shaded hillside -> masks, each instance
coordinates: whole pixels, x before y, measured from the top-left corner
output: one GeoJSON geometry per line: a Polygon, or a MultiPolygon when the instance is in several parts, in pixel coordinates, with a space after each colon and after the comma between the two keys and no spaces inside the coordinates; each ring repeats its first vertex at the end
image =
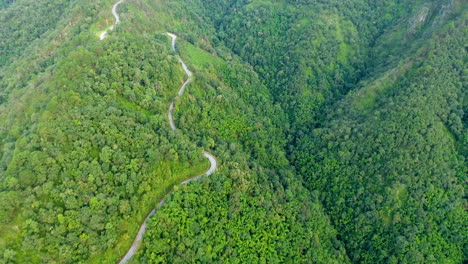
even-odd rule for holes
{"type": "MultiPolygon", "coordinates": [[[[187,98],[176,102],[175,122],[182,132],[171,132],[167,118],[167,107],[185,77],[171,48],[165,33],[175,19],[165,14],[159,3],[140,1],[128,2],[119,6],[120,24],[101,42],[97,36],[111,23],[110,3],[84,3],[70,10],[63,23],[49,29],[48,33],[29,45],[22,54],[2,69],[0,128],[0,203],[3,210],[0,216],[0,253],[3,262],[32,263],[113,263],[121,257],[130,245],[142,220],[174,184],[198,174],[209,166],[201,157],[201,147],[212,150],[219,159],[221,170],[213,180],[233,184],[239,188],[226,188],[222,194],[207,181],[191,183],[185,190],[204,190],[197,198],[223,201],[229,197],[229,203],[214,203],[195,210],[206,210],[207,214],[197,211],[196,217],[209,217],[213,210],[233,215],[245,211],[234,219],[221,218],[236,226],[235,237],[252,232],[264,232],[268,226],[282,226],[271,239],[276,242],[288,237],[281,245],[284,249],[280,254],[271,254],[270,259],[284,259],[290,256],[304,260],[303,252],[318,259],[347,259],[343,246],[336,238],[336,234],[318,201],[308,201],[309,192],[297,181],[283,151],[286,141],[281,127],[286,118],[281,108],[273,104],[270,92],[259,80],[255,72],[238,59],[233,60],[226,48],[218,47],[220,56],[211,55],[198,47],[183,44],[182,56],[188,56],[189,66],[195,69],[195,80],[187,92],[187,98]],[[311,251],[308,243],[324,244],[320,252],[311,251]],[[299,241],[295,234],[299,230],[305,234],[299,241]],[[241,226],[235,222],[250,222],[241,226]]],[[[253,260],[251,251],[267,246],[267,251],[274,252],[278,244],[266,244],[260,239],[255,247],[246,247],[242,259],[253,260]]],[[[6,13],[28,2],[17,2],[5,9],[6,13]]],[[[233,247],[241,246],[241,241],[232,239],[233,247]]],[[[186,222],[182,216],[174,216],[174,221],[186,222]]],[[[20,20],[23,14],[12,12],[20,20]]]]}
{"type": "Polygon", "coordinates": [[[212,175],[174,190],[164,206],[150,219],[143,246],[131,261],[145,263],[197,262],[220,263],[461,263],[466,259],[467,223],[465,187],[468,173],[467,4],[459,0],[410,1],[324,0],[255,0],[163,1],[127,0],[118,7],[121,23],[101,42],[98,36],[114,23],[111,9],[114,2],[71,1],[45,2],[20,0],[0,2],[0,20],[6,25],[0,31],[0,208],[0,263],[114,263],[127,251],[144,217],[175,184],[205,170],[209,166],[200,154],[207,149],[218,158],[219,169],[212,175]],[[177,51],[194,74],[182,97],[175,99],[174,121],[179,130],[171,131],[167,117],[168,107],[185,78],[166,32],[178,34],[177,51]]]}
{"type": "Polygon", "coordinates": [[[176,15],[185,23],[180,27],[194,29],[193,23],[199,21],[212,26],[201,26],[195,29],[196,35],[188,35],[193,43],[209,50],[210,44],[222,42],[252,66],[289,118],[283,127],[291,143],[286,149],[299,174],[312,192],[321,200],[339,233],[338,238],[344,243],[351,260],[361,263],[387,262],[392,263],[461,263],[465,257],[463,251],[467,230],[463,195],[467,172],[466,163],[467,130],[466,113],[466,4],[459,1],[406,2],[383,1],[376,4],[364,1],[335,2],[331,1],[235,1],[204,1],[197,6],[179,6],[180,10],[176,15]]]}

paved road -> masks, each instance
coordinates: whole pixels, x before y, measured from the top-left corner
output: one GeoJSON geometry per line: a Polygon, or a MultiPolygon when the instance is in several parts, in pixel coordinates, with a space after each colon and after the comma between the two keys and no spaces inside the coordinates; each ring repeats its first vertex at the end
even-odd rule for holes
{"type": "Polygon", "coordinates": [[[168,113],[168,117],[170,124],[170,126],[172,130],[176,130],[176,128],[173,118],[173,116],[174,102],[172,101],[169,107],[168,113]]]}
{"type": "Polygon", "coordinates": [[[113,16],[114,14],[115,21],[114,25],[111,26],[102,33],[101,33],[99,37],[101,41],[102,40],[107,36],[109,30],[113,30],[117,24],[118,25],[120,22],[120,18],[117,12],[117,8],[123,1],[124,0],[120,0],[113,6],[112,10],[113,16]]]}
{"type": "MultiPolygon", "coordinates": [[[[130,248],[125,255],[119,262],[119,264],[126,263],[137,251],[141,243],[144,234],[146,230],[147,220],[156,213],[157,208],[155,208],[146,217],[141,225],[137,235],[134,240],[130,248]]],[[[206,172],[202,174],[183,181],[180,185],[184,185],[197,180],[204,176],[208,176],[212,174],[216,171],[217,167],[217,161],[215,157],[206,151],[202,153],[210,162],[210,168],[206,172]]],[[[187,79],[179,90],[177,97],[182,96],[183,93],[187,85],[191,82],[192,78],[192,74],[186,65],[179,56],[178,59],[184,70],[187,76],[187,79]]],[[[172,101],[169,107],[168,113],[168,117],[170,124],[171,129],[175,131],[176,127],[173,118],[174,101],[172,101]]],[[[176,42],[177,36],[171,33],[167,33],[172,39],[172,50],[176,52],[175,46],[176,42]]],[[[159,202],[159,208],[165,204],[165,198],[159,202]]],[[[116,17],[116,21],[118,21],[118,15],[114,14],[116,17]]],[[[114,6],[113,11],[114,12],[116,6],[114,6]]],[[[166,196],[170,195],[172,193],[168,193],[166,196]]]]}
{"type": "MultiPolygon", "coordinates": [[[[147,220],[156,213],[157,209],[158,208],[154,208],[146,217],[141,225],[137,234],[131,246],[122,259],[117,263],[121,264],[126,263],[137,251],[140,245],[143,238],[144,233],[146,232],[147,220]]],[[[184,181],[179,185],[184,185],[199,179],[204,176],[208,176],[212,174],[216,171],[217,167],[217,161],[215,157],[206,151],[202,153],[210,162],[210,168],[204,173],[184,181]]],[[[117,7],[125,0],[119,0],[112,8],[112,12],[115,19],[115,23],[98,36],[102,40],[107,36],[108,32],[114,29],[116,25],[120,24],[120,18],[117,12],[117,7]]],[[[180,57],[178,57],[179,62],[181,65],[187,76],[187,80],[183,84],[179,90],[177,96],[182,96],[187,86],[192,80],[192,74],[185,63],[184,63],[180,57]]],[[[170,124],[171,130],[177,130],[173,119],[174,101],[172,101],[169,107],[168,113],[168,117],[170,124]]],[[[172,38],[171,46],[173,51],[176,52],[176,48],[175,48],[177,36],[171,33],[166,33],[172,38]]],[[[159,207],[163,206],[165,202],[165,198],[159,202],[159,207]]],[[[172,193],[167,193],[166,197],[171,194],[172,193]]]]}

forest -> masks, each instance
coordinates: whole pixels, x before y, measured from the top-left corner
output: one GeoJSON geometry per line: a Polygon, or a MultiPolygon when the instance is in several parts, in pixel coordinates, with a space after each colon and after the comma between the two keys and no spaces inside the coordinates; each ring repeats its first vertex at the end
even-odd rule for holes
{"type": "Polygon", "coordinates": [[[111,10],[116,1],[59,1],[7,0],[0,2],[0,216],[0,263],[116,263],[127,252],[145,216],[155,207],[157,213],[149,218],[142,244],[130,263],[462,263],[468,259],[468,207],[466,191],[468,179],[468,4],[461,0],[382,0],[175,0],[167,1],[126,0],[117,8],[121,22],[101,41],[98,36],[114,22],[111,10]],[[174,119],[178,130],[171,131],[166,111],[186,77],[178,61],[179,55],[194,75],[183,96],[175,99],[174,119]],[[210,165],[202,155],[203,149],[215,155],[220,165],[214,174],[182,186],[178,183],[204,172],[210,165]],[[178,35],[177,52],[172,51],[168,31],[178,35]],[[166,204],[158,205],[165,196],[166,204]]]}

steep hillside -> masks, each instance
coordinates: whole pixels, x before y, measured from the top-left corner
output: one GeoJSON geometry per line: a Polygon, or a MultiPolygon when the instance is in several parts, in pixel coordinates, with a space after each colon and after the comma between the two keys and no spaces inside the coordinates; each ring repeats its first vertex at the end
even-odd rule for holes
{"type": "Polygon", "coordinates": [[[279,106],[272,103],[272,97],[253,71],[234,58],[228,63],[189,43],[183,43],[180,51],[195,72],[195,81],[187,88],[189,95],[179,102],[178,113],[179,127],[207,147],[213,146],[222,166],[216,174],[183,188],[170,197],[167,203],[152,218],[139,262],[219,262],[226,263],[267,261],[273,263],[288,261],[298,262],[311,261],[319,263],[344,263],[348,262],[343,246],[336,238],[336,233],[318,202],[310,199],[310,193],[297,181],[283,151],[286,142],[281,128],[286,118],[279,106]]]}
{"type": "Polygon", "coordinates": [[[467,4],[460,0],[402,1],[334,0],[163,0],[159,1],[125,0],[111,10],[117,1],[45,1],[19,0],[0,2],[0,72],[0,258],[0,263],[116,263],[128,250],[147,215],[154,209],[141,245],[129,262],[139,263],[462,263],[467,257],[468,218],[465,191],[468,173],[467,4]],[[215,173],[179,187],[180,182],[204,173],[210,165],[202,154],[204,150],[215,155],[219,164],[215,173]],[[174,50],[167,32],[177,33],[178,39],[174,50]],[[172,130],[167,109],[173,112],[172,130]],[[183,96],[176,96],[185,82],[183,96]],[[193,74],[187,82],[187,69],[193,74]],[[116,12],[120,23],[114,24],[116,12]],[[181,60],[187,65],[184,73],[181,60]]]}
{"type": "MultiPolygon", "coordinates": [[[[86,260],[92,262],[115,261],[130,243],[141,221],[172,185],[205,170],[210,164],[200,155],[201,150],[183,136],[172,133],[166,121],[166,111],[170,95],[175,92],[184,73],[177,65],[177,61],[167,46],[168,40],[154,29],[141,12],[128,16],[127,23],[136,25],[132,30],[139,30],[140,34],[131,34],[121,30],[119,38],[111,35],[103,42],[98,39],[99,32],[107,26],[100,19],[86,16],[89,5],[86,9],[78,8],[74,10],[76,22],[68,28],[59,27],[50,29],[50,36],[63,36],[43,48],[40,40],[26,49],[20,59],[5,67],[2,85],[7,93],[10,85],[20,85],[14,80],[21,77],[7,73],[26,70],[19,65],[29,64],[33,67],[44,58],[36,50],[49,49],[50,63],[42,72],[25,72],[24,86],[12,88],[7,99],[1,106],[1,185],[0,200],[3,208],[0,218],[2,224],[0,240],[1,255],[6,259],[21,263],[73,263],[86,260]],[[152,35],[145,35],[145,30],[152,31],[152,35]]],[[[137,2],[127,8],[140,9],[137,2]]],[[[16,2],[4,12],[24,2],[16,2]]],[[[100,8],[111,9],[108,5],[102,4],[100,8]]]]}
{"type": "Polygon", "coordinates": [[[463,46],[467,39],[464,22],[445,29],[443,35],[437,34],[417,56],[412,56],[398,66],[390,69],[375,79],[361,83],[362,87],[337,104],[322,127],[311,131],[297,142],[298,150],[294,155],[301,173],[306,176],[306,181],[310,188],[320,190],[327,210],[345,243],[352,259],[359,262],[422,263],[461,263],[464,259],[463,246],[467,238],[467,216],[463,202],[464,188],[467,179],[466,152],[461,152],[459,146],[466,145],[467,125],[463,112],[466,95],[466,76],[462,77],[467,65],[459,58],[467,57],[463,46]]]}
{"type": "Polygon", "coordinates": [[[224,42],[233,52],[251,64],[276,101],[280,103],[288,118],[282,127],[289,139],[288,156],[312,193],[322,201],[351,260],[358,263],[461,263],[465,258],[463,246],[467,240],[467,215],[464,209],[464,186],[467,174],[466,157],[467,138],[466,48],[466,4],[460,1],[404,2],[384,1],[377,4],[364,1],[316,2],[300,1],[202,1],[196,6],[170,3],[179,9],[174,15],[186,23],[179,27],[196,31],[186,36],[191,42],[208,50],[213,45],[224,42]],[[192,25],[199,22],[203,25],[197,28],[192,25]]]}
{"type": "MultiPolygon", "coordinates": [[[[283,151],[286,141],[281,127],[286,117],[280,107],[274,105],[269,90],[260,83],[256,73],[220,44],[219,55],[212,55],[199,47],[183,42],[181,54],[195,72],[195,81],[188,87],[187,96],[176,102],[174,118],[179,130],[171,131],[167,117],[167,108],[185,78],[165,32],[175,28],[170,6],[160,10],[161,4],[130,0],[117,7],[121,22],[100,42],[99,35],[112,24],[111,2],[99,4],[84,2],[70,10],[56,28],[52,25],[37,41],[27,44],[21,54],[11,56],[11,61],[2,69],[1,140],[1,168],[0,203],[4,210],[0,215],[0,253],[3,262],[32,263],[115,263],[127,251],[142,221],[174,184],[198,174],[209,166],[201,155],[201,148],[212,149],[220,161],[220,171],[211,178],[190,184],[169,198],[167,209],[177,206],[176,197],[201,191],[192,199],[211,199],[213,203],[204,207],[195,208],[192,216],[206,219],[216,210],[236,229],[232,234],[231,247],[237,248],[243,243],[238,236],[256,232],[255,244],[244,248],[239,260],[255,260],[263,257],[255,253],[266,246],[271,260],[283,260],[290,257],[300,260],[308,259],[346,261],[346,254],[320,204],[307,198],[311,195],[295,178],[283,151]],[[269,225],[272,236],[266,244],[261,235],[269,225]],[[321,250],[311,251],[310,243],[320,244],[321,250]],[[227,185],[224,194],[213,183],[227,185]],[[274,253],[277,246],[283,247],[282,253],[274,253]],[[303,233],[302,239],[295,236],[296,232],[303,233]],[[237,188],[227,188],[231,183],[237,188]]],[[[216,229],[201,226],[212,231],[207,237],[207,247],[214,247],[216,229]]],[[[10,11],[29,2],[18,1],[3,10],[17,16],[23,14],[10,11]]],[[[171,237],[178,232],[175,227],[165,227],[171,237]]],[[[187,221],[180,215],[170,218],[183,224],[187,221]]],[[[153,217],[160,220],[166,208],[153,217]]],[[[227,250],[224,257],[233,258],[231,250],[227,250]]],[[[213,219],[215,226],[221,224],[213,219]]],[[[221,260],[213,255],[212,260],[221,260]]]]}

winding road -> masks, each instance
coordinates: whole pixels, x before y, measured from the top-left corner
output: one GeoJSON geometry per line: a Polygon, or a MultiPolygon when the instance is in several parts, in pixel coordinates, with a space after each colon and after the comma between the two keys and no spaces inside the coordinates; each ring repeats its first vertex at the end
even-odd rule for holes
{"type": "MultiPolygon", "coordinates": [[[[182,185],[198,179],[203,176],[208,176],[212,174],[217,168],[217,162],[216,158],[209,153],[204,150],[203,154],[210,162],[210,167],[204,174],[194,177],[183,182],[180,184],[182,185]]],[[[187,79],[180,88],[176,97],[182,96],[184,92],[186,87],[192,80],[192,74],[186,65],[178,55],[178,60],[181,65],[187,76],[187,79]]],[[[174,99],[170,105],[168,113],[168,117],[170,122],[171,129],[175,131],[176,127],[173,119],[174,99]]],[[[177,52],[175,46],[176,41],[177,37],[176,35],[171,33],[166,34],[172,38],[171,44],[173,52],[177,52]]]]}
{"type": "Polygon", "coordinates": [[[118,14],[117,12],[117,8],[123,1],[124,0],[120,0],[113,6],[112,10],[113,16],[114,14],[115,21],[114,25],[111,26],[102,33],[101,33],[99,37],[101,41],[102,40],[107,36],[109,30],[113,30],[117,24],[118,25],[120,23],[120,19],[118,14]]]}
{"type": "MultiPolygon", "coordinates": [[[[166,200],[166,198],[173,192],[169,192],[159,203],[159,207],[153,209],[146,217],[140,226],[139,230],[131,246],[123,257],[119,261],[118,263],[121,264],[125,263],[132,258],[132,257],[137,251],[141,243],[144,234],[146,230],[147,220],[156,213],[157,209],[163,206],[166,200]]],[[[188,179],[180,183],[180,185],[184,185],[199,179],[204,176],[208,176],[212,174],[216,171],[217,167],[217,161],[215,157],[204,150],[203,155],[210,161],[210,168],[204,173],[188,179]]],[[[183,62],[181,58],[177,55],[179,63],[180,63],[187,76],[187,78],[179,90],[176,98],[182,96],[187,86],[192,80],[192,74],[185,63],[183,62]]],[[[108,33],[109,30],[113,30],[120,22],[119,16],[117,12],[117,8],[124,0],[120,0],[112,7],[112,12],[115,18],[115,24],[110,27],[99,36],[100,40],[104,39],[108,33]]],[[[173,111],[175,106],[174,99],[169,106],[168,117],[171,129],[174,131],[177,129],[174,122],[173,117],[173,111]]],[[[166,34],[172,38],[171,46],[173,51],[177,52],[175,47],[177,36],[171,33],[166,34]]]]}

